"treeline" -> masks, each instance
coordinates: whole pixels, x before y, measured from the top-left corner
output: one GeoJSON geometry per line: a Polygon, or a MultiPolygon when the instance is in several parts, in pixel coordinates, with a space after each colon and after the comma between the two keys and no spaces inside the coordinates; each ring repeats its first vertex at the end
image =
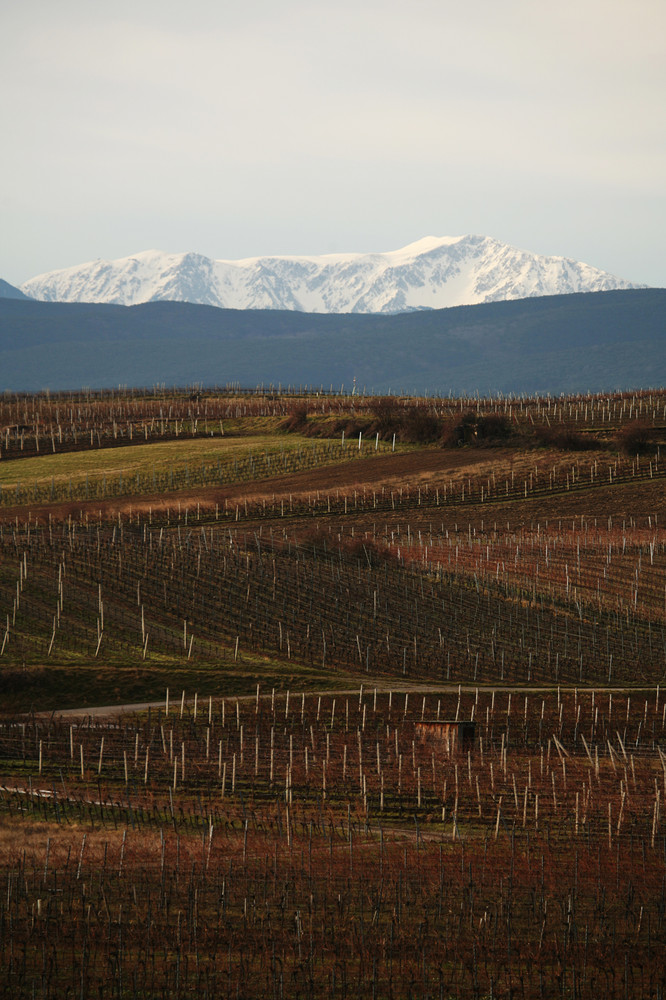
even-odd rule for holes
{"type": "Polygon", "coordinates": [[[529,419],[519,419],[518,414],[483,409],[479,406],[456,412],[455,408],[442,406],[441,401],[383,396],[369,401],[369,405],[331,419],[324,419],[303,400],[292,405],[291,411],[279,424],[279,430],[314,437],[354,437],[359,435],[408,444],[438,444],[444,447],[474,446],[478,447],[509,446],[516,448],[549,447],[564,451],[614,450],[630,455],[655,453],[666,441],[666,427],[645,416],[634,418],[611,429],[596,425],[589,429],[574,422],[552,422],[547,418],[538,424],[529,413],[529,419]]]}

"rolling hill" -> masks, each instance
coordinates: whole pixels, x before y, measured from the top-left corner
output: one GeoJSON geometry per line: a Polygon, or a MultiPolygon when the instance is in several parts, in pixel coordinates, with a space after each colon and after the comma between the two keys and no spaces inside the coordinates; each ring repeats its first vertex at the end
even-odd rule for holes
{"type": "Polygon", "coordinates": [[[232,310],[175,302],[160,302],[133,306],[49,303],[0,298],[0,390],[31,390],[152,384],[305,384],[339,388],[342,384],[382,392],[480,393],[583,392],[666,384],[666,289],[644,289],[553,296],[392,315],[318,315],[292,311],[232,310]]]}

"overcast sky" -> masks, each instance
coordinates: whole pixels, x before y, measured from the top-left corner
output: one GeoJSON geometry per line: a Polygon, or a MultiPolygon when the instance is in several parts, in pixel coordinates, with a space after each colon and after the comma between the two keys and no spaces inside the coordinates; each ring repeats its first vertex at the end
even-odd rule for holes
{"type": "Polygon", "coordinates": [[[17,285],[32,275],[99,257],[113,258],[152,248],[230,258],[268,254],[390,250],[427,235],[485,234],[531,251],[574,257],[636,282],[666,286],[666,113],[666,5],[663,0],[349,0],[177,0],[99,0],[0,0],[0,137],[0,276],[17,285]]]}

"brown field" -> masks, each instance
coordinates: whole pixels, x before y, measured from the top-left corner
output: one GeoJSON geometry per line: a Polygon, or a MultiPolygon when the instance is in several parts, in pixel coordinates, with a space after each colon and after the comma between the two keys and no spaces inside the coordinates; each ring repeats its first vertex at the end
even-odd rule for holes
{"type": "Polygon", "coordinates": [[[43,451],[66,457],[76,481],[77,456],[130,446],[140,468],[139,445],[181,451],[189,438],[208,456],[206,437],[234,433],[244,456],[261,436],[263,460],[225,467],[225,478],[193,460],[160,491],[125,474],[107,495],[83,498],[64,480],[14,506],[9,490],[0,499],[0,992],[16,998],[111,997],[662,997],[666,983],[666,845],[662,803],[666,792],[666,503],[661,462],[666,394],[656,392],[559,400],[402,400],[388,403],[350,397],[208,394],[6,398],[0,406],[3,483],[18,482],[28,453],[38,482],[43,451]],[[474,720],[474,743],[460,753],[420,734],[420,722],[474,720]],[[152,706],[118,716],[58,710],[152,702],[152,706]],[[450,446],[458,426],[500,437],[450,446]],[[264,476],[270,450],[286,464],[264,476]],[[353,451],[360,429],[364,451],[353,451]]]}

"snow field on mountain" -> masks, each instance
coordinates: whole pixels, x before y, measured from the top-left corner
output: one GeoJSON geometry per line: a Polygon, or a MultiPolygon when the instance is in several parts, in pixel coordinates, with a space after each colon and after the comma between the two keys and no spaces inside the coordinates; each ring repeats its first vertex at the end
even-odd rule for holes
{"type": "Polygon", "coordinates": [[[538,296],[640,287],[588,265],[567,258],[536,255],[506,245],[487,236],[427,237],[398,250],[383,253],[258,257],[237,260],[216,260],[194,253],[171,254],[153,249],[112,261],[98,260],[34,277],[21,286],[24,293],[42,301],[91,302],[130,305],[153,301],[183,301],[226,308],[292,310],[319,313],[395,313],[419,309],[440,308],[538,296]]]}

